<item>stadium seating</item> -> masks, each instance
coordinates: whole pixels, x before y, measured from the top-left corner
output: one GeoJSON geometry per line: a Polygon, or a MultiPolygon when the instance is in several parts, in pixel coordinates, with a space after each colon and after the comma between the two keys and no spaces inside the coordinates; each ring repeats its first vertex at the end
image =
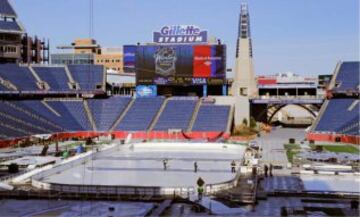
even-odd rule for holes
{"type": "MultiPolygon", "coordinates": [[[[82,100],[68,98],[70,99],[32,100],[22,100],[0,101],[0,139],[18,138],[35,134],[52,134],[62,132],[70,132],[93,131],[93,127],[87,113],[85,104],[82,100]]],[[[166,98],[162,97],[136,98],[124,115],[123,113],[132,99],[132,97],[114,96],[106,99],[88,99],[89,113],[94,121],[97,131],[102,132],[108,132],[123,114],[122,118],[117,126],[114,126],[114,131],[147,131],[157,115],[166,98]]],[[[178,97],[169,99],[153,128],[154,131],[167,131],[170,129],[180,129],[186,131],[189,127],[198,99],[193,97],[178,97]]],[[[214,131],[225,131],[227,126],[230,108],[230,106],[208,105],[204,104],[200,106],[192,131],[201,131],[205,132],[214,131]]]]}
{"type": "MultiPolygon", "coordinates": [[[[37,87],[37,81],[29,67],[25,66],[20,66],[16,64],[0,64],[0,80],[13,84],[18,91],[23,91],[22,94],[27,93],[26,91],[40,91],[44,94],[47,93],[37,87]]],[[[79,84],[80,92],[83,91],[89,92],[97,90],[99,86],[103,87],[103,83],[105,79],[105,73],[102,66],[96,65],[69,65],[68,68],[75,82],[79,84]]],[[[49,91],[61,93],[64,92],[75,92],[75,90],[69,88],[69,79],[65,67],[55,66],[35,66],[32,67],[37,76],[38,75],[40,79],[49,85],[49,91]]],[[[15,90],[4,84],[0,83],[0,92],[6,93],[15,90]]]]}
{"type": "Polygon", "coordinates": [[[53,91],[68,91],[70,90],[68,84],[69,81],[64,67],[33,67],[33,68],[42,81],[45,81],[50,86],[50,90],[53,91]]]}
{"type": "Polygon", "coordinates": [[[36,84],[36,80],[32,74],[28,67],[22,67],[15,64],[0,64],[0,77],[4,79],[9,81],[16,86],[18,90],[23,91],[37,91],[39,90],[36,84]]]}
{"type": "Polygon", "coordinates": [[[332,90],[337,91],[343,91],[354,90],[354,91],[358,90],[360,81],[359,83],[360,77],[359,79],[360,73],[360,62],[343,62],[340,67],[335,81],[336,85],[336,87],[332,90]]]}
{"type": "Polygon", "coordinates": [[[6,139],[20,138],[25,136],[29,136],[30,134],[30,132],[22,132],[17,129],[12,127],[12,126],[5,123],[4,122],[0,116],[0,122],[1,136],[0,134],[1,139],[3,139],[8,140],[6,139]]]}
{"type": "Polygon", "coordinates": [[[341,126],[337,131],[338,132],[341,134],[350,135],[359,135],[360,129],[360,118],[358,113],[353,119],[346,123],[341,126]]]}
{"type": "Polygon", "coordinates": [[[113,96],[115,97],[111,97],[108,99],[96,99],[88,100],[88,103],[98,131],[108,131],[110,128],[125,109],[126,107],[129,103],[131,99],[130,97],[125,97],[113,96]]]}
{"type": "Polygon", "coordinates": [[[47,101],[47,104],[51,106],[57,113],[61,115],[61,118],[59,119],[59,123],[62,127],[68,131],[87,131],[92,130],[92,128],[90,122],[87,117],[86,112],[83,105],[83,101],[64,100],[62,101],[47,101]]]}
{"type": "Polygon", "coordinates": [[[99,65],[69,65],[68,67],[70,72],[71,72],[73,78],[79,85],[81,90],[88,91],[97,89],[97,85],[101,85],[103,84],[104,76],[104,71],[103,66],[99,65]]]}
{"type": "Polygon", "coordinates": [[[49,125],[48,125],[33,114],[22,108],[12,102],[8,101],[0,101],[0,111],[1,121],[3,124],[7,124],[16,128],[16,129],[20,129],[26,131],[24,132],[29,132],[29,134],[42,134],[51,133],[52,131],[49,125]]]}
{"type": "Polygon", "coordinates": [[[192,131],[226,131],[229,115],[230,110],[230,106],[218,105],[201,105],[198,112],[195,122],[193,126],[192,131]]]}
{"type": "Polygon", "coordinates": [[[197,101],[196,99],[186,97],[184,98],[173,98],[168,101],[166,106],[162,113],[161,114],[153,130],[156,131],[166,131],[170,129],[180,129],[186,131],[189,126],[190,121],[196,105],[197,101]]]}
{"type": "Polygon", "coordinates": [[[0,92],[3,91],[8,91],[9,89],[4,86],[0,83],[0,92]]]}
{"type": "Polygon", "coordinates": [[[2,30],[9,31],[7,30],[16,31],[22,31],[21,27],[19,25],[16,21],[6,21],[0,20],[0,29],[2,30]]]}
{"type": "Polygon", "coordinates": [[[62,132],[65,130],[57,123],[60,123],[61,116],[58,116],[50,110],[44,105],[42,101],[38,100],[23,100],[19,101],[13,101],[12,103],[17,105],[17,106],[21,107],[25,110],[26,110],[30,113],[39,117],[43,120],[41,121],[47,123],[43,126],[45,127],[53,132],[62,132]]]}
{"type": "Polygon", "coordinates": [[[10,4],[9,4],[8,0],[1,0],[0,3],[0,14],[5,15],[16,16],[16,14],[14,10],[10,4]]]}
{"type": "Polygon", "coordinates": [[[324,132],[335,132],[340,133],[342,128],[349,125],[359,114],[359,102],[354,106],[352,106],[356,99],[331,99],[326,107],[324,112],[320,118],[318,123],[316,127],[315,126],[315,131],[324,132]]]}
{"type": "Polygon", "coordinates": [[[137,98],[134,103],[128,111],[123,119],[116,128],[116,130],[133,131],[147,131],[150,125],[160,108],[165,98],[161,97],[152,97],[150,98],[137,98]]]}

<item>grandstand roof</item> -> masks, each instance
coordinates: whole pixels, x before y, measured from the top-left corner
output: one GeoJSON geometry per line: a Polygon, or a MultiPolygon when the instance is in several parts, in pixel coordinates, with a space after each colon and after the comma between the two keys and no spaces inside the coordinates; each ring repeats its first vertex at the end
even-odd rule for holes
{"type": "Polygon", "coordinates": [[[0,0],[0,14],[3,15],[8,16],[12,16],[16,17],[17,16],[15,11],[11,5],[8,1],[9,0],[0,0]]]}

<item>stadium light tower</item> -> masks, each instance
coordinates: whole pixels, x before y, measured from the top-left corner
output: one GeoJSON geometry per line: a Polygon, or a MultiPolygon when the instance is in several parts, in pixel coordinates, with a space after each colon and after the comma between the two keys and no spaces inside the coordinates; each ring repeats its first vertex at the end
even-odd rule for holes
{"type": "Polygon", "coordinates": [[[242,120],[247,119],[247,123],[250,123],[250,104],[249,99],[257,95],[257,88],[255,79],[255,75],[253,67],[252,57],[253,57],[251,36],[250,31],[250,18],[247,4],[241,4],[239,21],[238,32],[237,45],[236,49],[235,70],[234,79],[231,90],[232,94],[235,99],[235,126],[238,126],[244,121],[242,120]]]}

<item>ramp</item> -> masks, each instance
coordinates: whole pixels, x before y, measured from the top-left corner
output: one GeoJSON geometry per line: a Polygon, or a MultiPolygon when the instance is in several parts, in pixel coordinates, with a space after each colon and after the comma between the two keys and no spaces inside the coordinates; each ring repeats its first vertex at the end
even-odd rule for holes
{"type": "Polygon", "coordinates": [[[210,214],[220,215],[222,216],[229,215],[231,216],[244,214],[245,213],[249,211],[244,208],[233,208],[229,207],[222,203],[211,198],[212,197],[205,196],[201,199],[203,200],[198,200],[198,196],[195,194],[191,194],[189,200],[192,202],[204,208],[210,212],[210,214]]]}

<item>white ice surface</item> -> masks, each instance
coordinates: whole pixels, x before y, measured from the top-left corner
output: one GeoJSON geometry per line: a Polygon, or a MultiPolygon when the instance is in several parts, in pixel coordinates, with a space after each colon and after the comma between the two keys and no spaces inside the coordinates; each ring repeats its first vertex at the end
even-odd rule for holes
{"type": "Polygon", "coordinates": [[[346,176],[326,175],[301,175],[301,178],[303,182],[305,190],[312,191],[328,191],[349,192],[360,192],[360,176],[355,175],[353,176],[346,176]]]}
{"type": "Polygon", "coordinates": [[[196,186],[196,180],[201,176],[207,184],[227,181],[235,177],[230,171],[230,164],[232,160],[236,160],[238,165],[242,158],[245,147],[238,145],[209,144],[187,143],[170,144],[166,143],[144,143],[146,144],[127,145],[116,148],[111,152],[101,154],[91,161],[45,178],[41,181],[54,183],[73,184],[103,185],[142,186],[166,186],[170,187],[191,186],[196,186]],[[164,172],[163,165],[163,159],[168,159],[168,169],[164,172]],[[194,161],[198,162],[198,172],[194,174],[194,161]]]}

